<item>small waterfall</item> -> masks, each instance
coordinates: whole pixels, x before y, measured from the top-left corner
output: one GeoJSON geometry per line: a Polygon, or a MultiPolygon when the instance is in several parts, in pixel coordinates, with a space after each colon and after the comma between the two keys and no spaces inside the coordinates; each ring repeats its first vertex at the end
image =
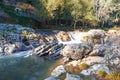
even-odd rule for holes
{"type": "Polygon", "coordinates": [[[56,34],[55,36],[58,41],[59,44],[77,44],[82,43],[82,40],[83,36],[87,34],[87,32],[79,32],[73,33],[75,32],[68,32],[69,38],[70,36],[70,41],[62,41],[56,34]]]}

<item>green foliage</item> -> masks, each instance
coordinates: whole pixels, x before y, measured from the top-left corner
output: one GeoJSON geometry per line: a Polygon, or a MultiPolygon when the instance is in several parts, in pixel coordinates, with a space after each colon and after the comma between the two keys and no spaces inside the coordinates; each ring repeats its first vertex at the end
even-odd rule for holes
{"type": "MultiPolygon", "coordinates": [[[[69,24],[69,20],[74,22],[74,28],[76,28],[76,25],[77,23],[84,27],[93,26],[97,26],[99,21],[100,22],[102,23],[103,20],[103,24],[105,23],[109,23],[113,21],[113,20],[117,20],[117,22],[120,18],[120,0],[98,0],[100,1],[94,0],[95,1],[91,0],[17,0],[15,1],[20,2],[30,4],[35,7],[35,8],[37,11],[35,13],[37,17],[36,21],[37,20],[41,21],[43,23],[49,23],[50,20],[56,20],[56,22],[52,22],[57,24],[57,20],[61,20],[66,21],[68,20],[68,24],[69,24]],[[118,9],[114,9],[115,6],[118,9]],[[88,25],[85,25],[86,24],[88,25]]],[[[34,24],[34,22],[33,18],[27,17],[16,15],[14,11],[14,7],[9,5],[6,5],[0,2],[0,8],[4,10],[11,18],[11,23],[15,23],[25,25],[29,25],[34,24]]],[[[72,24],[71,21],[70,23],[72,24]]],[[[66,22],[65,23],[66,25],[66,22]]]]}
{"type": "Polygon", "coordinates": [[[24,35],[28,35],[30,33],[26,30],[23,30],[22,33],[24,35]]]}
{"type": "Polygon", "coordinates": [[[10,16],[10,20],[11,22],[9,23],[21,24],[27,26],[31,24],[31,26],[33,21],[34,23],[34,20],[32,18],[28,17],[20,16],[16,14],[15,13],[14,9],[16,9],[12,6],[8,5],[6,5],[0,2],[0,8],[1,8],[10,16]]]}
{"type": "Polygon", "coordinates": [[[63,14],[64,6],[64,0],[48,0],[47,5],[46,7],[49,13],[50,17],[58,19],[60,18],[61,14],[63,14]]]}
{"type": "Polygon", "coordinates": [[[76,22],[81,21],[83,22],[83,27],[84,25],[84,21],[86,20],[90,21],[95,20],[97,19],[94,17],[92,12],[94,11],[92,10],[93,4],[88,0],[69,0],[71,1],[69,5],[70,5],[69,9],[70,7],[70,11],[71,13],[75,24],[74,27],[76,26],[76,22]]]}

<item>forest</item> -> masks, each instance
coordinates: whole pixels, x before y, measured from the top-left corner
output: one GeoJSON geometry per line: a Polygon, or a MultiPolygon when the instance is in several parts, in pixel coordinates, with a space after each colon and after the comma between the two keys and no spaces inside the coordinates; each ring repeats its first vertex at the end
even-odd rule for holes
{"type": "Polygon", "coordinates": [[[43,22],[48,25],[70,25],[74,26],[74,29],[76,26],[80,26],[85,27],[85,26],[92,27],[100,26],[101,27],[113,27],[113,25],[119,25],[120,17],[120,1],[118,0],[38,0],[34,1],[30,0],[24,0],[22,1],[24,2],[32,5],[36,7],[37,9],[37,14],[42,22],[43,22]]]}
{"type": "MultiPolygon", "coordinates": [[[[105,27],[110,27],[119,26],[120,24],[120,0],[33,0],[15,0],[15,5],[12,6],[20,8],[21,8],[23,12],[27,12],[27,10],[31,10],[32,18],[28,23],[34,23],[31,25],[38,23],[37,28],[40,28],[40,26],[44,26],[42,28],[45,26],[47,27],[48,25],[48,28],[52,26],[55,27],[53,26],[67,27],[67,26],[71,27],[75,29],[76,27],[79,28],[84,28],[88,27],[92,28],[105,27]],[[23,4],[25,5],[16,5],[19,3],[23,4]],[[30,7],[26,8],[26,6],[27,5],[30,7]]],[[[11,6],[13,5],[9,5],[11,6]]],[[[28,15],[27,17],[29,17],[28,15]]],[[[26,20],[25,18],[24,20],[26,20]]]]}

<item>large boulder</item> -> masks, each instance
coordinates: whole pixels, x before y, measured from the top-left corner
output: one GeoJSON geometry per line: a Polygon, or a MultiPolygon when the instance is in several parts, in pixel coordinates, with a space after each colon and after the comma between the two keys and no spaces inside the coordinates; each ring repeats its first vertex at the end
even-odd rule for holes
{"type": "Polygon", "coordinates": [[[99,45],[95,45],[92,52],[88,55],[93,56],[100,56],[104,57],[105,53],[106,49],[107,51],[107,46],[99,45]]]}
{"type": "Polygon", "coordinates": [[[82,44],[78,44],[66,45],[61,54],[65,57],[69,58],[70,59],[77,60],[78,59],[82,59],[82,58],[86,56],[84,55],[88,55],[93,49],[93,48],[92,44],[86,43],[80,43],[82,44]]]}
{"type": "Polygon", "coordinates": [[[106,33],[104,30],[97,29],[93,29],[89,31],[88,30],[88,34],[91,34],[93,38],[94,37],[104,37],[106,33]]]}
{"type": "Polygon", "coordinates": [[[57,67],[51,72],[51,75],[54,77],[59,77],[61,75],[66,72],[65,67],[62,65],[61,65],[57,67]]]}
{"type": "Polygon", "coordinates": [[[95,29],[88,31],[88,34],[91,35],[92,39],[94,44],[104,44],[104,37],[106,36],[106,32],[103,30],[98,29],[95,29]]]}
{"type": "Polygon", "coordinates": [[[66,76],[65,80],[82,80],[82,78],[78,75],[71,74],[67,73],[66,76]]]}

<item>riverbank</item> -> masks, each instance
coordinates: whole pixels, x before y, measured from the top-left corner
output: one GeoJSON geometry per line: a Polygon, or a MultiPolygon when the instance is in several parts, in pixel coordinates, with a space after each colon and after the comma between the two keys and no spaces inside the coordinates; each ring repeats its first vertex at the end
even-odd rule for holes
{"type": "MultiPolygon", "coordinates": [[[[58,80],[56,79],[65,80],[84,80],[84,76],[86,80],[86,78],[90,78],[91,80],[98,80],[96,76],[94,77],[90,77],[96,75],[98,76],[100,71],[109,74],[113,73],[119,70],[119,66],[120,58],[119,59],[120,53],[120,46],[119,48],[120,42],[120,30],[110,30],[106,31],[99,29],[92,29],[88,31],[82,32],[80,30],[70,31],[63,31],[57,30],[47,31],[37,30],[37,31],[31,28],[20,26],[22,25],[4,24],[0,24],[0,31],[1,29],[0,37],[1,35],[0,43],[1,41],[0,47],[1,63],[5,63],[5,61],[9,61],[8,62],[8,67],[4,67],[4,64],[2,64],[1,71],[3,67],[5,69],[3,70],[9,69],[8,73],[3,74],[3,77],[0,79],[5,79],[4,75],[5,76],[8,76],[6,80],[10,77],[9,72],[13,73],[12,76],[11,80],[16,80],[16,79],[20,80],[20,79],[24,80],[29,79],[30,76],[27,76],[33,73],[28,74],[29,70],[33,72],[34,77],[33,80],[37,80],[41,79],[43,80],[43,78],[38,78],[38,77],[43,76],[45,80],[58,80]],[[15,73],[17,72],[16,69],[14,73],[12,66],[16,67],[21,66],[21,70],[19,74],[13,75],[15,73]],[[16,76],[21,76],[24,72],[25,71],[27,77],[21,78],[16,76]],[[46,63],[48,62],[51,64],[46,66],[48,67],[44,69],[46,63]],[[38,57],[35,59],[35,65],[33,61],[32,63],[34,57],[38,57]],[[39,61],[39,58],[44,58],[45,60],[39,61]],[[44,76],[46,73],[47,75],[47,71],[49,72],[48,76],[44,76]],[[16,55],[13,57],[9,57],[9,55],[16,55]],[[23,64],[28,65],[25,68],[23,64]],[[16,59],[15,58],[20,60],[13,60],[11,59],[16,59]],[[30,70],[26,68],[31,67],[30,70]],[[36,73],[37,71],[41,73],[36,73]],[[61,60],[59,62],[58,58],[59,59],[61,60]],[[22,71],[22,67],[23,69],[24,71],[22,71]],[[50,72],[48,69],[50,68],[50,72]],[[7,57],[6,58],[6,59],[3,58],[7,57]],[[43,63],[40,62],[44,61],[43,62],[43,63]],[[28,58],[31,57],[33,58],[28,58]],[[30,66],[29,64],[30,61],[30,66]],[[36,68],[37,65],[37,70],[36,68]],[[43,73],[45,74],[40,74],[43,73]]],[[[30,80],[32,80],[31,77],[30,80]]],[[[2,71],[1,74],[3,73],[2,71]]]]}

